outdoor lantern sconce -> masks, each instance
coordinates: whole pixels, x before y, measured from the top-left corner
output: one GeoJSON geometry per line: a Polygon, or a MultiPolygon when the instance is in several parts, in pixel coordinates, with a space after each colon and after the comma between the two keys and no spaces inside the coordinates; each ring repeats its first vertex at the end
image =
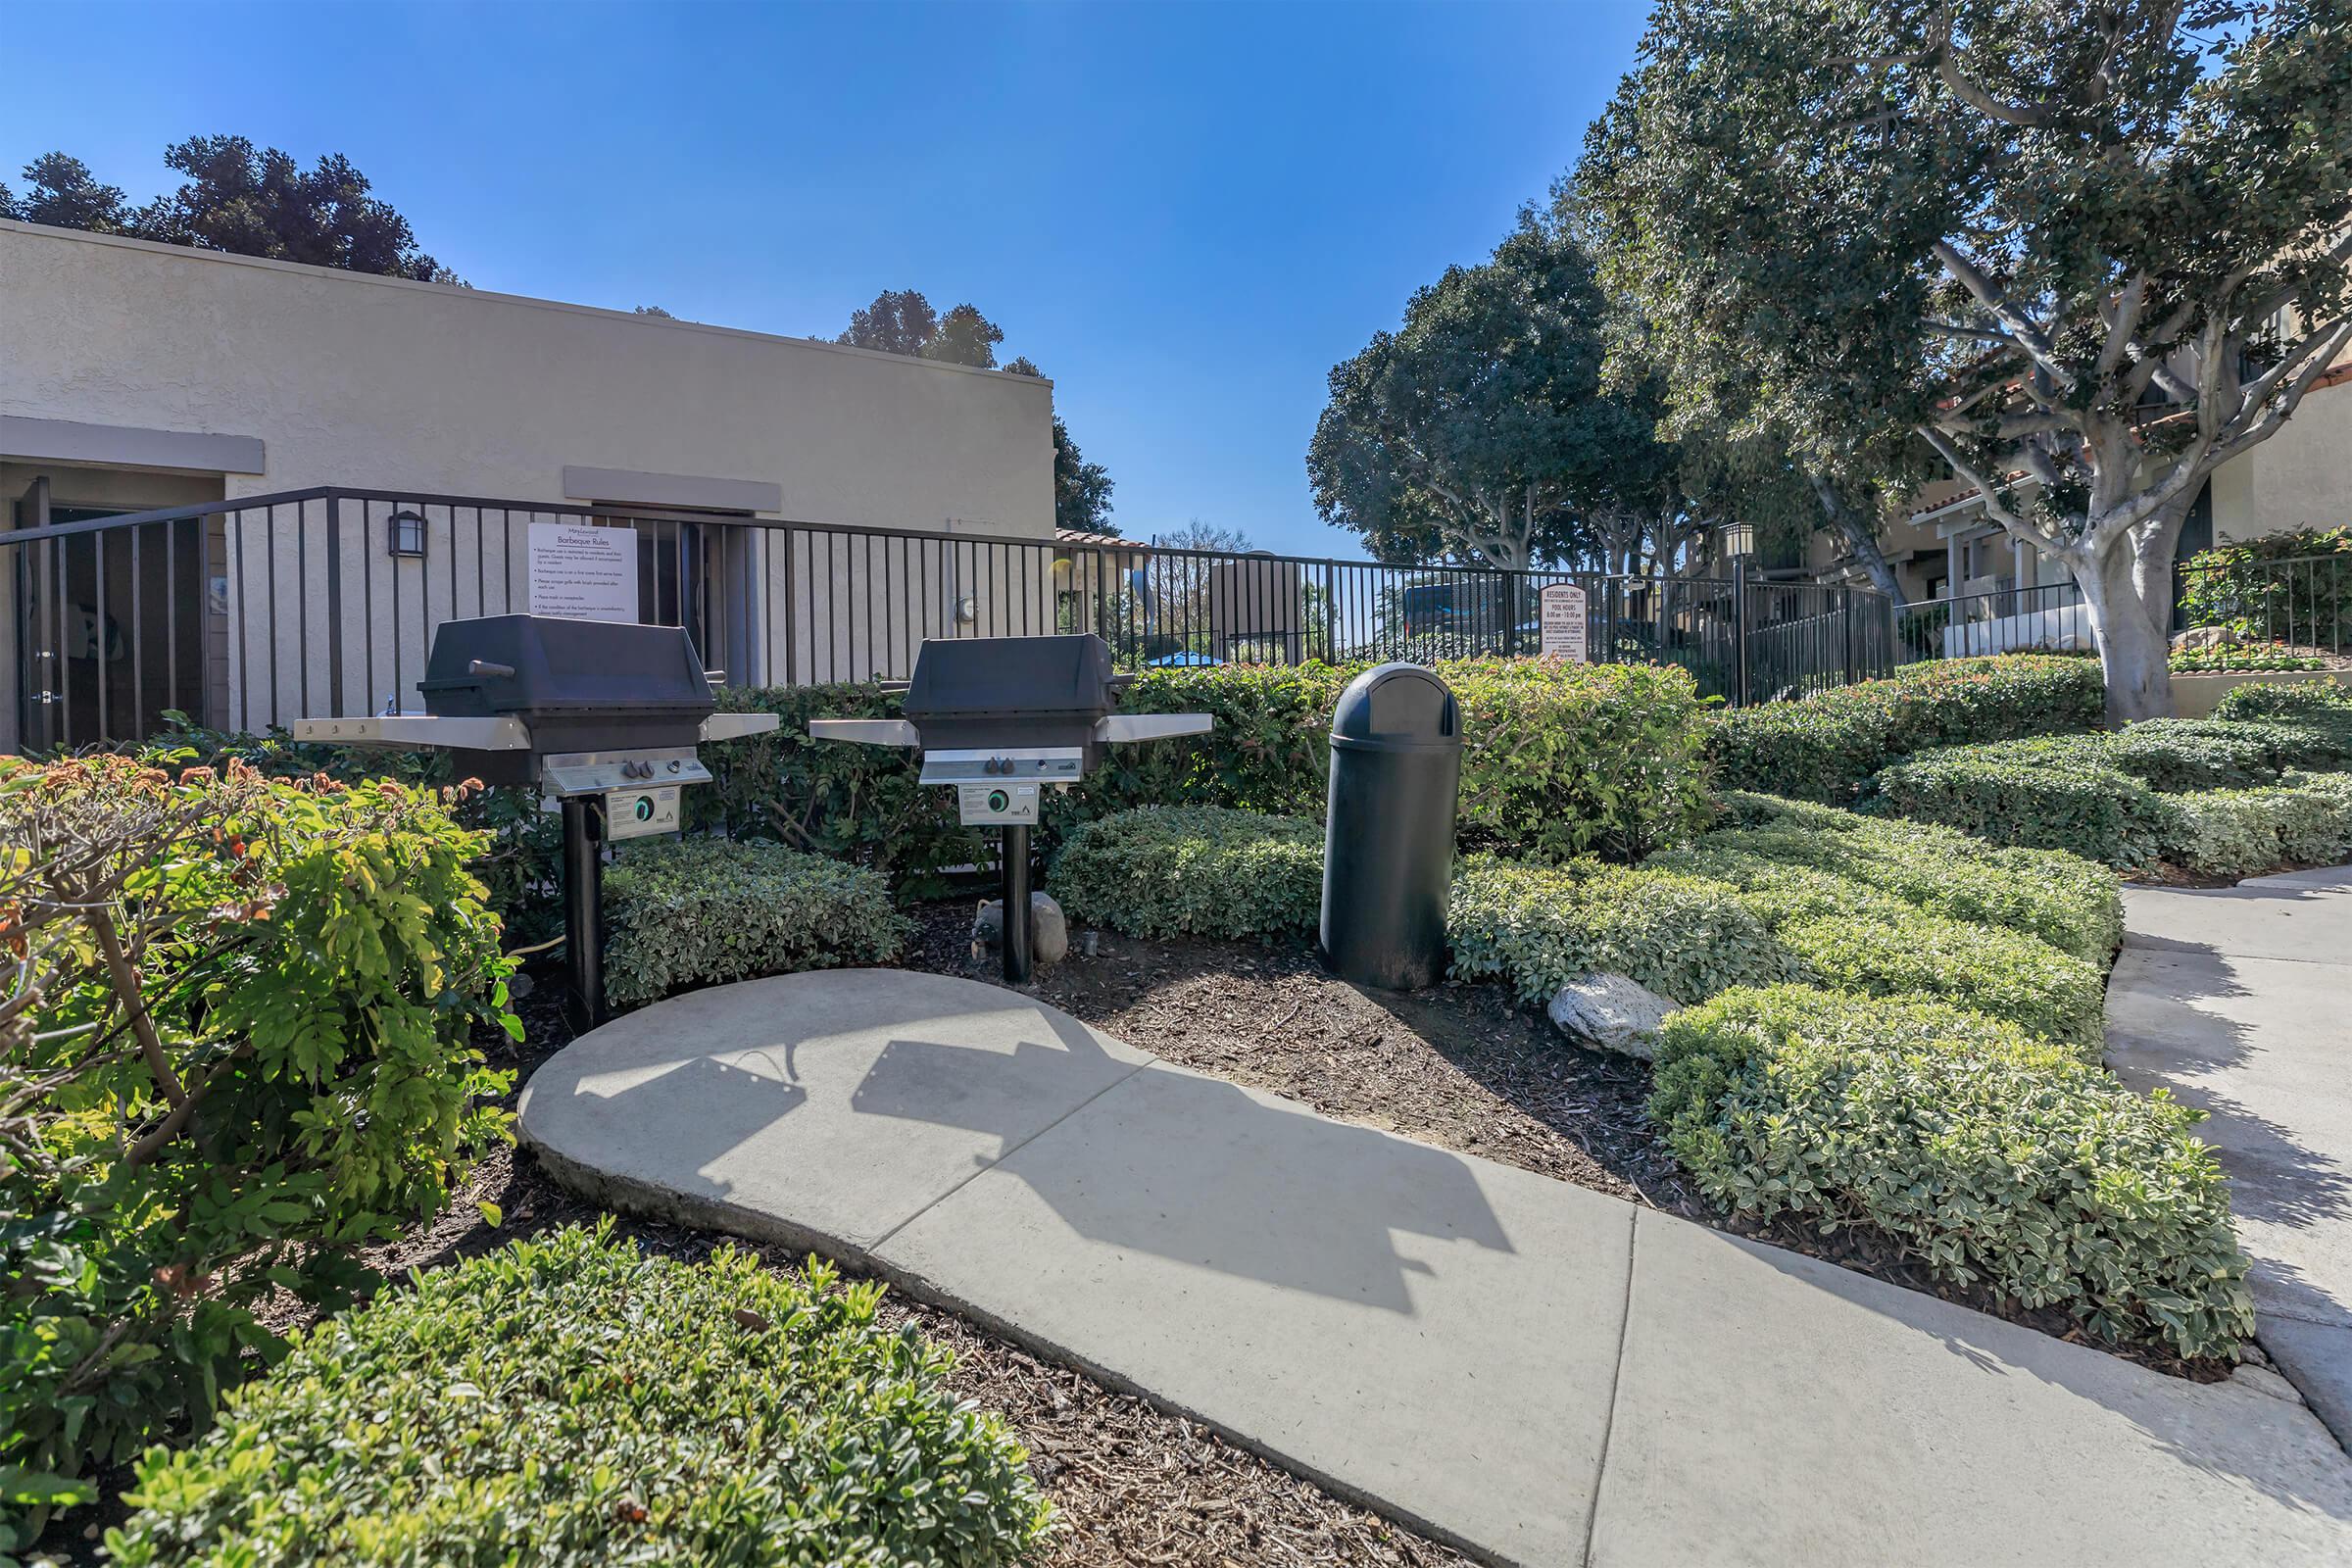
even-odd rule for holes
{"type": "Polygon", "coordinates": [[[1754,531],[1752,525],[1744,522],[1734,522],[1725,525],[1720,531],[1724,550],[1728,559],[1737,560],[1752,555],[1754,547],[1754,531]]]}
{"type": "Polygon", "coordinates": [[[426,521],[421,514],[414,510],[402,509],[392,513],[388,518],[388,553],[395,558],[409,557],[423,558],[426,554],[426,521]]]}

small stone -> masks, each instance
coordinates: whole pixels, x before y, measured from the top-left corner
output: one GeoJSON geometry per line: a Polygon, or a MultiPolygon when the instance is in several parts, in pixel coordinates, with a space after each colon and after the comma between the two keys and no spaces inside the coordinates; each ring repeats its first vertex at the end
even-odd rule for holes
{"type": "Polygon", "coordinates": [[[2263,1395],[2300,1404],[2304,1402],[2299,1391],[2285,1378],[2274,1370],[2250,1364],[2241,1364],[2231,1374],[2231,1381],[2263,1395]]]}
{"type": "MultiPolygon", "coordinates": [[[[1067,956],[1069,949],[1068,924],[1060,905],[1048,894],[1040,892],[1031,894],[1031,951],[1033,963],[1044,965],[1055,964],[1067,956]]],[[[972,931],[974,944],[996,952],[1002,944],[1003,907],[1001,900],[989,900],[978,905],[972,931]]]]}
{"type": "Polygon", "coordinates": [[[2177,650],[2201,649],[2235,646],[2240,640],[2236,632],[2227,625],[2192,627],[2172,637],[2172,647],[2177,650]]]}
{"type": "Polygon", "coordinates": [[[508,994],[511,1003],[517,1003],[530,996],[535,989],[536,983],[528,973],[519,971],[508,977],[508,994]]]}
{"type": "Polygon", "coordinates": [[[1622,974],[1596,973],[1569,983],[1554,996],[1547,1010],[1553,1023],[1572,1038],[1604,1050],[1648,1061],[1655,1054],[1654,1032],[1678,1005],[1622,974]]]}

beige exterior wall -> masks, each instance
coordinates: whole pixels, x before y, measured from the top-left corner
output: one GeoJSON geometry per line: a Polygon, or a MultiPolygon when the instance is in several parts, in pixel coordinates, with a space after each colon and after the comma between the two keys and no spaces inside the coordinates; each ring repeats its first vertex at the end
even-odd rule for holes
{"type": "MultiPolygon", "coordinates": [[[[331,485],[547,504],[623,499],[644,506],[707,505],[705,480],[777,486],[779,503],[756,515],[844,527],[943,531],[1000,544],[852,546],[846,536],[803,535],[793,553],[764,531],[711,523],[698,578],[713,609],[709,659],[738,678],[783,672],[788,645],[801,680],[904,673],[921,637],[1018,626],[1030,603],[1052,604],[1052,388],[1049,382],[764,334],[0,221],[0,416],[128,430],[253,438],[264,451],[259,472],[122,471],[0,448],[0,495],[12,500],[35,472],[49,472],[58,502],[154,507],[331,485]],[[564,468],[621,470],[638,494],[566,496],[564,468]]],[[[227,594],[198,608],[224,659],[213,722],[252,728],[335,705],[350,712],[416,703],[414,683],[438,619],[524,608],[528,513],[428,505],[425,559],[394,560],[384,546],[385,507],[310,505],[231,514],[213,529],[227,594]]],[[[14,686],[0,694],[0,743],[14,744],[14,686]]],[[[14,643],[13,605],[0,604],[0,643],[14,643]]]]}
{"type": "Polygon", "coordinates": [[[2211,480],[2215,543],[2225,543],[2304,528],[2331,528],[2352,524],[2352,380],[2311,390],[2280,429],[2264,443],[2216,470],[2211,480]]]}

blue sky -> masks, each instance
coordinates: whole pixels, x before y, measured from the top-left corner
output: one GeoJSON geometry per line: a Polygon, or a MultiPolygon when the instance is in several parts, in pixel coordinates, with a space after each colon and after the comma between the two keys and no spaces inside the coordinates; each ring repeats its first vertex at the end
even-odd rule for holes
{"type": "Polygon", "coordinates": [[[62,147],[141,200],[170,184],[163,147],[191,133],[238,132],[300,157],[343,151],[413,222],[425,247],[477,286],[609,307],[659,304],[684,318],[781,333],[830,336],[881,287],[920,287],[940,309],[969,299],[1056,381],[1057,405],[1087,456],[1112,470],[1116,520],[1139,536],[1200,518],[1243,529],[1257,547],[1354,556],[1358,548],[1315,518],[1302,462],[1332,365],[1397,320],[1407,294],[1453,262],[1479,260],[1576,155],[1585,127],[1630,63],[1644,12],[1637,4],[824,6],[42,5],[17,0],[0,42],[0,179],[39,152],[62,147]]]}

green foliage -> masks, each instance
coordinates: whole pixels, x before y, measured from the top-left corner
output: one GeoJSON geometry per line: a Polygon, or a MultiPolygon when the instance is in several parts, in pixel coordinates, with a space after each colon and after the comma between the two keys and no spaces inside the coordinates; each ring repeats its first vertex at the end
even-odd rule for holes
{"type": "Polygon", "coordinates": [[[2166,858],[2201,875],[2241,877],[2295,864],[2334,864],[2352,857],[2352,776],[2293,774],[2279,787],[2210,791],[2183,796],[2173,802],[2174,819],[2163,844],[2166,858]]]}
{"type": "Polygon", "coordinates": [[[1312,930],[1319,920],[1325,830],[1316,821],[1211,807],[1147,807],[1100,817],[1072,832],[1054,860],[1048,884],[1071,919],[1147,937],[1197,935],[1231,937],[1263,932],[1312,930]]]}
{"type": "Polygon", "coordinates": [[[2313,671],[2328,668],[2326,660],[2315,656],[2297,654],[2284,644],[2270,642],[2173,650],[2169,660],[2174,674],[2265,671],[2313,671]]]}
{"type": "Polygon", "coordinates": [[[452,820],[454,798],[381,781],[356,787],[270,780],[238,763],[172,776],[125,758],[0,764],[0,929],[15,955],[0,1018],[0,1552],[23,1541],[13,1512],[87,1497],[76,1477],[203,1420],[221,1389],[280,1348],[248,1308],[275,1289],[329,1306],[370,1278],[353,1251],[441,1208],[464,1177],[467,1153],[504,1133],[505,1116],[484,1103],[510,1086],[468,1042],[477,1021],[521,1030],[507,1010],[499,926],[467,865],[483,841],[452,820]]]}
{"type": "MultiPolygon", "coordinates": [[[[2321,630],[2331,632],[2352,620],[2352,525],[2328,529],[2296,529],[2225,544],[2199,552],[2181,564],[2180,609],[2190,626],[2227,626],[2242,636],[2267,638],[2298,633],[2315,642],[2321,630]]],[[[2209,667],[2315,667],[2311,665],[2230,665],[2209,667]]],[[[2216,649],[2217,655],[2239,654],[2239,649],[2216,649]]]]}
{"type": "Polygon", "coordinates": [[[885,963],[897,956],[904,931],[887,880],[872,870],[768,844],[707,839],[650,839],[625,846],[604,879],[604,909],[607,925],[606,975],[609,1000],[618,1007],[650,1003],[679,989],[817,968],[885,963]]]}
{"type": "Polygon", "coordinates": [[[2016,1023],[2038,1038],[2069,1045],[2094,1060],[2104,1042],[2104,965],[2061,952],[2035,937],[1909,908],[1890,914],[1874,908],[1867,919],[1836,914],[1784,923],[1775,934],[1811,975],[1830,988],[1878,996],[1936,997],[2016,1023]]]}
{"type": "Polygon", "coordinates": [[[1832,1231],[1866,1224],[1898,1238],[1939,1278],[1982,1285],[2027,1305],[2065,1308],[2100,1339],[2156,1341],[2183,1355],[2231,1356],[2254,1327],[2244,1258],[2231,1232],[2225,1179],[2213,1152],[2189,1133],[2198,1115],[2162,1095],[2137,1097],[2092,1064],[1982,1013],[1916,998],[1871,999],[1795,987],[1734,991],[1669,1018],[1660,1034],[1651,1115],[1708,1197],[1723,1207],[1764,1219],[1790,1212],[1832,1231]]]}
{"type": "Polygon", "coordinates": [[[1881,798],[1891,810],[1911,819],[1947,825],[1999,845],[2057,850],[2119,866],[2139,866],[2155,860],[2174,817],[2165,799],[2137,778],[2098,760],[2100,737],[2073,736],[1925,753],[1884,769],[1877,782],[1881,798]]]}
{"type": "Polygon", "coordinates": [[[2105,702],[2099,665],[2078,657],[2023,655],[1915,664],[1891,679],[1864,682],[1788,702],[1763,704],[1715,714],[1705,748],[1722,783],[1733,788],[1832,804],[1847,804],[1888,763],[1906,755],[1935,748],[2081,729],[2099,721],[2105,702]]]}
{"type": "Polygon", "coordinates": [[[2219,700],[2212,716],[2220,720],[2270,719],[2292,721],[2342,719],[2352,722],[2352,688],[2331,679],[2283,683],[2249,683],[2232,688],[2219,700]]]}
{"type": "Polygon", "coordinates": [[[1503,978],[1526,1001],[1544,1004],[1567,982],[1596,971],[1618,972],[1670,999],[1696,1002],[1734,985],[1772,984],[1801,972],[1757,917],[1741,906],[1735,889],[1726,884],[1671,871],[1612,866],[1590,860],[1543,866],[1477,855],[1458,862],[1447,914],[1454,979],[1503,978]]]}
{"type": "Polygon", "coordinates": [[[876,1319],[880,1283],[841,1284],[832,1266],[811,1259],[803,1279],[766,1272],[753,1254],[726,1247],[699,1265],[644,1255],[604,1229],[564,1231],[416,1277],[414,1287],[312,1330],[277,1372],[233,1396],[216,1429],[187,1450],[148,1452],[129,1499],[139,1511],[106,1538],[112,1559],[127,1568],[202,1563],[272,1568],[327,1563],[721,1563],[800,1568],[980,1568],[1016,1561],[1043,1538],[1051,1513],[1004,1418],[960,1402],[948,1383],[954,1356],[909,1327],[893,1332],[876,1319]]]}
{"type": "MultiPolygon", "coordinates": [[[[457,793],[451,809],[461,825],[488,835],[468,868],[486,887],[490,908],[498,914],[510,940],[524,947],[551,939],[562,932],[560,890],[562,836],[560,815],[542,809],[536,786],[509,785],[486,788],[468,787],[457,793]]],[[[183,713],[167,712],[171,725],[140,753],[140,760],[156,767],[224,766],[232,760],[273,778],[296,780],[324,778],[347,785],[387,777],[416,789],[446,790],[461,783],[449,754],[381,751],[298,743],[281,727],[261,735],[211,730],[190,724],[183,713]]]]}

